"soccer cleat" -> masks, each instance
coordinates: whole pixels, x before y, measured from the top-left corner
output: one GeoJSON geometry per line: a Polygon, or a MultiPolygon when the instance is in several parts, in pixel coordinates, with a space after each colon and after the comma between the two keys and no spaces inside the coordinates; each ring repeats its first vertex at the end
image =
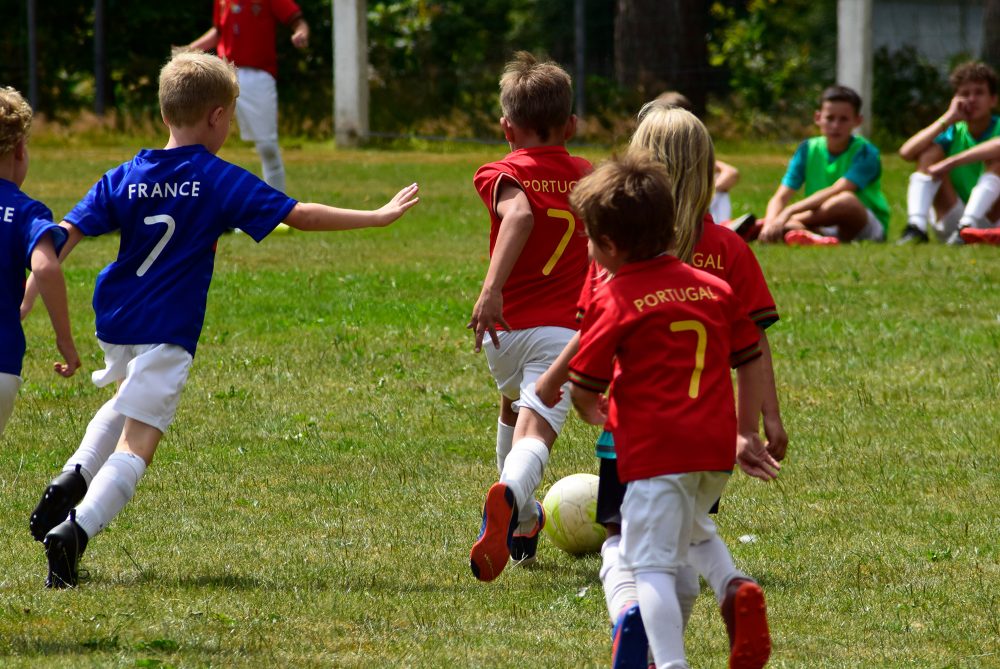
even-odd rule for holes
{"type": "Polygon", "coordinates": [[[503,483],[498,482],[492,485],[487,494],[483,512],[480,534],[470,552],[470,563],[471,569],[476,578],[485,582],[493,581],[503,570],[509,560],[513,534],[517,527],[517,506],[513,492],[503,483]]]}
{"type": "Polygon", "coordinates": [[[546,518],[543,506],[536,499],[536,523],[529,534],[514,534],[511,541],[510,556],[517,566],[529,566],[535,563],[539,535],[545,524],[546,518]]]}
{"type": "Polygon", "coordinates": [[[749,239],[757,221],[756,217],[751,213],[747,213],[737,218],[724,222],[723,225],[740,236],[744,239],[749,239]]]}
{"type": "Polygon", "coordinates": [[[916,226],[909,223],[904,230],[899,240],[895,244],[901,246],[905,245],[922,244],[928,242],[928,234],[916,226]]]}
{"type": "Polygon", "coordinates": [[[949,246],[960,246],[966,243],[962,235],[963,231],[970,228],[959,228],[952,233],[949,237],[945,243],[949,246]]]}
{"type": "Polygon", "coordinates": [[[75,470],[62,472],[47,486],[38,504],[32,513],[29,520],[29,528],[34,539],[41,542],[54,527],[66,520],[70,510],[82,500],[87,490],[86,480],[80,472],[80,465],[76,465],[75,470]]]}
{"type": "Polygon", "coordinates": [[[75,518],[71,517],[53,528],[44,538],[44,542],[49,571],[46,580],[46,587],[59,589],[69,587],[76,587],[79,580],[79,560],[85,550],[88,540],[87,533],[76,523],[75,518]]]}
{"type": "Polygon", "coordinates": [[[975,244],[980,243],[994,245],[1000,245],[1000,227],[981,229],[977,228],[967,227],[959,231],[961,238],[966,244],[975,244]]]}
{"type": "Polygon", "coordinates": [[[725,622],[730,641],[731,651],[729,665],[729,669],[761,669],[766,664],[771,652],[771,643],[766,614],[766,607],[763,592],[758,584],[749,579],[737,578],[727,583],[725,596],[721,608],[721,613],[725,622]]]}
{"type": "Polygon", "coordinates": [[[612,630],[612,669],[646,669],[648,661],[648,641],[638,604],[634,603],[622,609],[612,630]]]}
{"type": "Polygon", "coordinates": [[[794,246],[828,246],[839,245],[839,239],[835,237],[820,235],[807,230],[797,230],[788,231],[784,236],[784,240],[787,245],[794,246]]]}

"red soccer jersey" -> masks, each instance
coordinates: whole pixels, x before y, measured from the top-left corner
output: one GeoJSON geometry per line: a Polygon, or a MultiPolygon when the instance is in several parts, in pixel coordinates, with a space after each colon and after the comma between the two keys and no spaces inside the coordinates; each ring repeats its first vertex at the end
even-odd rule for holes
{"type": "Polygon", "coordinates": [[[737,234],[725,227],[715,224],[710,215],[705,215],[702,232],[694,250],[691,265],[710,273],[726,281],[747,310],[750,318],[764,330],[779,319],[774,301],[755,255],[746,242],[737,234]]]}
{"type": "Polygon", "coordinates": [[[623,482],[691,471],[725,471],[734,468],[737,425],[730,369],[760,356],[758,331],[725,281],[683,264],[673,256],[665,255],[646,261],[626,264],[594,296],[581,327],[580,349],[569,365],[571,382],[593,392],[604,392],[612,379],[608,425],[615,437],[619,476],[623,482]]]}
{"type": "MultiPolygon", "coordinates": [[[[703,222],[703,230],[694,250],[691,265],[726,281],[748,312],[749,317],[764,330],[778,320],[779,316],[759,264],[752,250],[737,234],[722,226],[714,224],[710,215],[706,215],[703,222]]],[[[588,274],[578,301],[578,321],[582,319],[594,293],[608,278],[607,271],[592,260],[588,269],[588,274]]]]}
{"type": "Polygon", "coordinates": [[[215,0],[213,7],[213,25],[219,30],[220,38],[217,47],[218,55],[240,67],[250,67],[264,70],[277,77],[277,59],[275,43],[276,22],[287,24],[302,14],[299,6],[292,0],[215,0]]]}
{"type": "Polygon", "coordinates": [[[585,275],[587,263],[587,240],[582,224],[571,212],[568,202],[569,193],[579,179],[591,170],[588,160],[571,156],[563,146],[543,146],[515,150],[502,160],[485,165],[478,170],[474,178],[475,187],[489,210],[491,222],[490,253],[492,257],[501,223],[496,211],[497,199],[503,185],[509,182],[526,192],[532,211],[535,225],[502,290],[504,317],[513,330],[544,326],[557,326],[576,329],[576,306],[585,275]]]}

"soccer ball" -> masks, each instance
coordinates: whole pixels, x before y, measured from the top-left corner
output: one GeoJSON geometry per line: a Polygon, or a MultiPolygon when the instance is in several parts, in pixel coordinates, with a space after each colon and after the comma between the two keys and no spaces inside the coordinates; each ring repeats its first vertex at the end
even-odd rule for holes
{"type": "Polygon", "coordinates": [[[546,515],[544,530],[549,539],[560,549],[574,555],[597,552],[606,537],[606,529],[595,521],[599,478],[593,474],[579,473],[562,478],[552,486],[544,497],[543,504],[546,515]]]}

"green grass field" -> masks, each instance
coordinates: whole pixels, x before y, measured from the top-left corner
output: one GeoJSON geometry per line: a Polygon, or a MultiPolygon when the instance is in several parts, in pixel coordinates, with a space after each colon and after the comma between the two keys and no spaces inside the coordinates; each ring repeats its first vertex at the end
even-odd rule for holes
{"type": "MultiPolygon", "coordinates": [[[[493,584],[479,584],[469,572],[468,550],[477,533],[483,493],[496,477],[493,452],[497,394],[464,326],[486,270],[488,221],[470,182],[476,166],[502,154],[503,147],[385,151],[335,151],[330,146],[306,144],[285,149],[291,195],[353,207],[377,207],[405,183],[421,182],[423,203],[390,229],[322,235],[276,235],[259,245],[237,234],[222,238],[204,333],[181,407],[133,501],[110,528],[91,542],[83,562],[90,579],[75,591],[46,591],[44,553],[27,532],[27,518],[44,486],[74,449],[94,411],[110,396],[88,381],[100,361],[89,303],[96,274],[116,253],[116,238],[87,241],[65,266],[84,371],[66,381],[48,369],[57,354],[43,311],[26,322],[29,348],[19,402],[0,445],[0,667],[607,667],[610,643],[596,556],[570,558],[542,540],[537,568],[508,570],[493,584]]],[[[783,318],[769,332],[791,448],[779,482],[767,485],[736,475],[724,499],[719,525],[740,567],[757,577],[766,589],[774,639],[773,668],[1000,668],[1000,468],[997,464],[1000,389],[1000,256],[996,248],[858,245],[828,249],[756,248],[783,318]]],[[[38,138],[26,190],[62,216],[106,169],[132,156],[137,144],[62,148],[38,138]]],[[[794,146],[720,147],[744,175],[733,204],[761,213],[794,146]]],[[[693,668],[726,667],[726,634],[710,593],[704,589],[686,638],[693,668]]],[[[542,489],[570,472],[595,471],[594,431],[573,418],[557,444],[542,489]]],[[[886,157],[884,183],[894,210],[892,240],[900,233],[907,168],[898,158],[886,157]]],[[[254,152],[232,140],[223,157],[254,168],[254,152]]]]}

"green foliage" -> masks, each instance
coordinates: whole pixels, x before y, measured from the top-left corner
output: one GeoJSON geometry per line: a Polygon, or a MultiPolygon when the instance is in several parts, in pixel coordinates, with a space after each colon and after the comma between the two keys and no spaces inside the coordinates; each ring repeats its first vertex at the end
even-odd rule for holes
{"type": "Polygon", "coordinates": [[[874,53],[873,73],[874,83],[872,106],[875,136],[885,144],[898,144],[928,125],[934,118],[941,115],[948,106],[951,95],[951,90],[943,73],[920,56],[914,47],[907,46],[899,50],[891,52],[884,46],[874,53]]]}
{"type": "Polygon", "coordinates": [[[755,114],[759,118],[751,125],[758,125],[769,117],[795,116],[811,112],[823,87],[832,83],[835,70],[836,46],[836,5],[834,0],[750,0],[739,4],[714,2],[710,9],[718,26],[714,38],[709,42],[710,64],[727,70],[730,88],[738,97],[738,110],[749,122],[755,114]]]}

